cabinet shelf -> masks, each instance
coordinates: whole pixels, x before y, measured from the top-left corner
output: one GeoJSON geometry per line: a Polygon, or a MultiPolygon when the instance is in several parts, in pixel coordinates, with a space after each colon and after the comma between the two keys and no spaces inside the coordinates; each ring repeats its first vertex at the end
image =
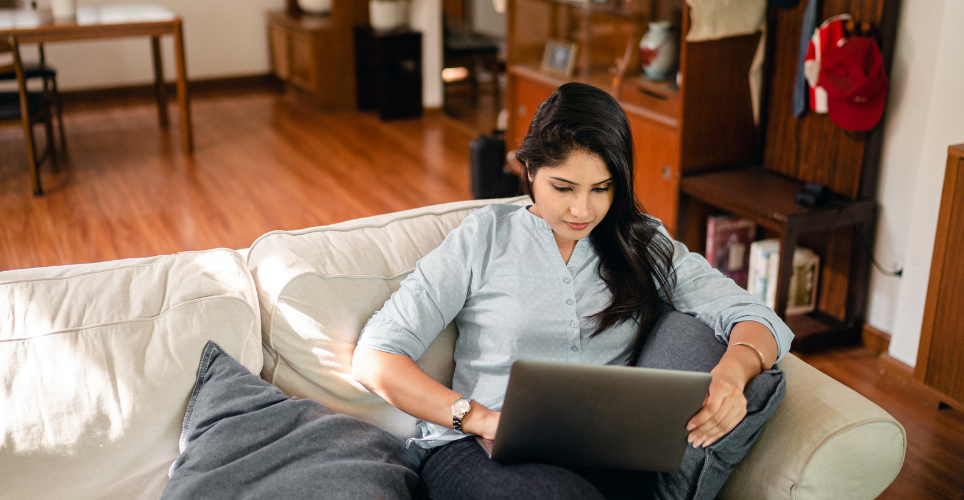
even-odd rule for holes
{"type": "Polygon", "coordinates": [[[862,280],[848,279],[845,284],[838,284],[839,275],[860,272],[860,266],[851,264],[860,261],[859,245],[852,245],[850,254],[838,255],[829,244],[822,252],[821,293],[835,295],[832,300],[822,296],[817,303],[837,305],[842,301],[847,304],[839,318],[822,310],[803,315],[785,315],[794,251],[800,238],[811,234],[825,240],[831,230],[849,228],[857,238],[867,238],[876,212],[876,203],[872,200],[853,200],[834,194],[828,204],[817,208],[806,208],[795,204],[795,196],[804,186],[804,182],[789,178],[761,168],[739,168],[687,176],[681,180],[680,218],[686,218],[679,235],[688,247],[697,251],[705,247],[705,216],[712,211],[721,210],[750,220],[780,237],[781,244],[775,309],[795,334],[794,349],[807,350],[834,344],[857,343],[861,337],[856,311],[862,311],[866,299],[864,291],[856,286],[862,280]]]}

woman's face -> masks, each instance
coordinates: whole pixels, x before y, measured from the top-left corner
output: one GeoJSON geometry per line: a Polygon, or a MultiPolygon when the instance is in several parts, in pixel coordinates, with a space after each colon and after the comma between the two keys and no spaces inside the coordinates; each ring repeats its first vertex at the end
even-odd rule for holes
{"type": "Polygon", "coordinates": [[[613,178],[605,164],[598,156],[578,149],[570,154],[569,158],[556,167],[543,167],[538,169],[534,177],[530,175],[534,203],[531,209],[532,213],[544,219],[554,231],[557,242],[561,244],[565,241],[574,242],[586,237],[603,220],[612,204],[614,195],[613,178]]]}

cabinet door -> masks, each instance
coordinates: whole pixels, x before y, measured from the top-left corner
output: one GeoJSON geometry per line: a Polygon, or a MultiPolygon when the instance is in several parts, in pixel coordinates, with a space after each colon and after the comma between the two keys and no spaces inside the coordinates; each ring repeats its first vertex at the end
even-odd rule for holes
{"type": "Polygon", "coordinates": [[[627,113],[633,135],[635,154],[635,190],[637,196],[649,214],[661,220],[666,227],[672,230],[677,228],[677,215],[679,195],[679,146],[680,142],[678,129],[653,121],[632,113],[627,113]]]}
{"type": "Polygon", "coordinates": [[[506,145],[507,149],[517,149],[524,139],[531,121],[540,104],[551,95],[555,88],[549,85],[514,75],[515,85],[514,105],[516,109],[511,111],[513,137],[509,137],[510,141],[506,145]]]}
{"type": "Polygon", "coordinates": [[[271,51],[273,68],[276,76],[281,80],[288,81],[290,77],[290,63],[288,33],[284,28],[275,24],[270,24],[270,31],[271,51]]]}
{"type": "Polygon", "coordinates": [[[289,37],[290,49],[290,79],[291,83],[305,89],[314,92],[317,85],[316,72],[317,65],[311,36],[306,34],[298,33],[291,33],[289,37]]]}

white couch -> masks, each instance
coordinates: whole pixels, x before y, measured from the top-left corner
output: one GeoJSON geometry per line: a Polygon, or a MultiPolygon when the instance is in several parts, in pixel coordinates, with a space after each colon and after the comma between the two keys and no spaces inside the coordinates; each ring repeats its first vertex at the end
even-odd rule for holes
{"type": "MultiPolygon", "coordinates": [[[[108,498],[158,499],[178,452],[178,438],[204,344],[213,339],[245,366],[290,395],[315,399],[333,410],[356,416],[404,438],[414,433],[414,420],[363,388],[351,378],[351,354],[361,327],[413,268],[415,261],[437,245],[466,215],[491,201],[467,201],[422,208],[299,231],[267,233],[241,253],[223,249],[91,264],[0,272],[0,499],[108,498]]],[[[787,396],[751,451],[725,484],[719,498],[743,499],[764,498],[874,498],[890,484],[901,468],[907,443],[903,427],[881,408],[789,354],[781,363],[787,377],[787,396]]],[[[450,384],[456,330],[451,324],[418,363],[437,380],[450,384]]],[[[523,204],[523,197],[506,201],[523,204]]]]}

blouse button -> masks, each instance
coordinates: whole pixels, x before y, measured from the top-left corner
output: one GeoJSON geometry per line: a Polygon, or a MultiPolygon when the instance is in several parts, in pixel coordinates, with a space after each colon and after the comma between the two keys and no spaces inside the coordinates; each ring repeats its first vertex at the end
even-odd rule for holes
{"type": "Polygon", "coordinates": [[[567,299],[566,302],[567,305],[573,305],[574,302],[573,299],[567,299]]]}
{"type": "Polygon", "coordinates": [[[567,284],[571,283],[571,279],[569,278],[563,278],[563,283],[567,284]]]}
{"type": "Polygon", "coordinates": [[[571,351],[576,352],[580,349],[576,346],[571,346],[570,349],[571,351]]]}
{"type": "Polygon", "coordinates": [[[576,321],[575,320],[571,320],[570,322],[570,326],[572,327],[576,327],[577,325],[576,321]]]}

